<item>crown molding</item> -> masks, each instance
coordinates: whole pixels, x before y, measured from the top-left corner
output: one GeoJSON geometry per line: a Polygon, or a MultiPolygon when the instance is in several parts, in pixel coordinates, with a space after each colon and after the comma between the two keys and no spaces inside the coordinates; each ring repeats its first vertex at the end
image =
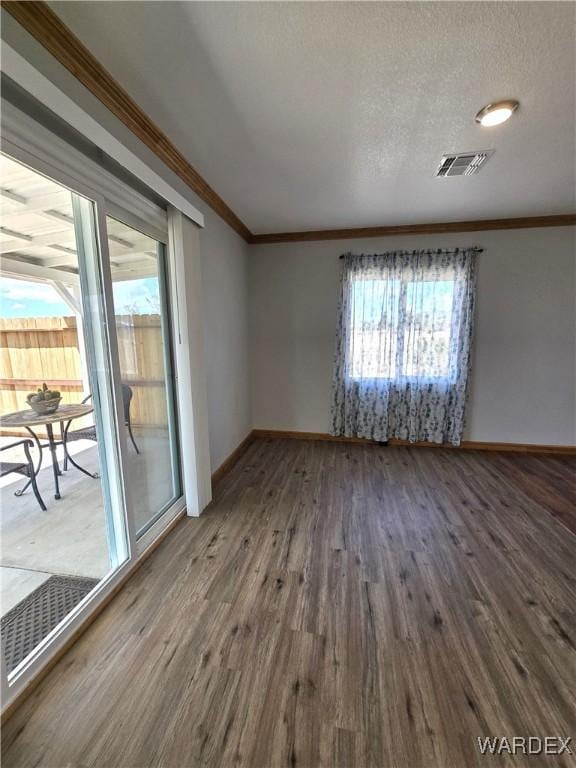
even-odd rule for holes
{"type": "Polygon", "coordinates": [[[437,234],[530,228],[569,226],[576,225],[576,213],[554,215],[391,226],[364,227],[277,233],[253,234],[242,221],[135,102],[126,91],[99,62],[45,2],[36,0],[3,0],[2,7],[70,72],[126,126],[196,194],[248,243],[254,245],[293,242],[336,240],[423,234],[437,234]]]}
{"type": "Polygon", "coordinates": [[[421,224],[340,229],[261,234],[252,235],[248,242],[255,245],[294,242],[338,240],[393,236],[431,234],[438,234],[531,228],[570,226],[576,225],[576,213],[568,214],[513,218],[491,219],[421,224]]]}
{"type": "Polygon", "coordinates": [[[247,227],[138,105],[46,3],[33,0],[8,0],[1,5],[11,16],[69,71],[126,126],[194,192],[240,235],[248,242],[252,232],[247,227]]]}

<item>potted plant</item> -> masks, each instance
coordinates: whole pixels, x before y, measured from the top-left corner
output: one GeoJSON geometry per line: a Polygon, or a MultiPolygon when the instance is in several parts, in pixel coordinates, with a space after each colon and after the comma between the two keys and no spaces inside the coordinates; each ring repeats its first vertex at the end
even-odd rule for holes
{"type": "Polygon", "coordinates": [[[37,415],[48,415],[53,413],[58,409],[61,399],[61,392],[49,389],[46,383],[43,383],[42,387],[37,389],[37,391],[27,395],[27,402],[37,415]]]}

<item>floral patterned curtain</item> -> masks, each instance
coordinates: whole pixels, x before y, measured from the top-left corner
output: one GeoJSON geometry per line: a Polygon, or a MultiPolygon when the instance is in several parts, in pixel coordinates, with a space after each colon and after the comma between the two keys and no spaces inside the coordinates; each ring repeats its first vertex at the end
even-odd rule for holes
{"type": "Polygon", "coordinates": [[[331,433],[338,436],[359,437],[382,441],[392,438],[458,445],[462,439],[471,355],[475,298],[476,249],[435,251],[394,252],[381,255],[357,256],[349,254],[343,257],[336,355],[335,360],[331,420],[331,433]]]}

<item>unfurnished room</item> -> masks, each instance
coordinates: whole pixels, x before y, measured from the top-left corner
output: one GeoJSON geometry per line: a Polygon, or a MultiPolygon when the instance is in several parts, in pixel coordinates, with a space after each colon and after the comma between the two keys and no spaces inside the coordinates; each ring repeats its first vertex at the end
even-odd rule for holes
{"type": "Polygon", "coordinates": [[[576,767],[576,2],[559,2],[68,0],[54,2],[2,0],[0,14],[0,591],[2,766],[10,768],[384,768],[576,767]]]}

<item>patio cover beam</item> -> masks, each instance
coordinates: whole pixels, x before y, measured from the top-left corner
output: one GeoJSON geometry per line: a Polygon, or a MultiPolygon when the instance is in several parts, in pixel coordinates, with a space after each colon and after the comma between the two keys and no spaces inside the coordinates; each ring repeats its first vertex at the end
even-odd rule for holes
{"type": "Polygon", "coordinates": [[[48,280],[61,282],[67,285],[79,285],[79,278],[77,274],[34,264],[24,261],[11,258],[4,256],[0,256],[0,268],[5,276],[27,280],[35,282],[44,282],[48,280]]]}

